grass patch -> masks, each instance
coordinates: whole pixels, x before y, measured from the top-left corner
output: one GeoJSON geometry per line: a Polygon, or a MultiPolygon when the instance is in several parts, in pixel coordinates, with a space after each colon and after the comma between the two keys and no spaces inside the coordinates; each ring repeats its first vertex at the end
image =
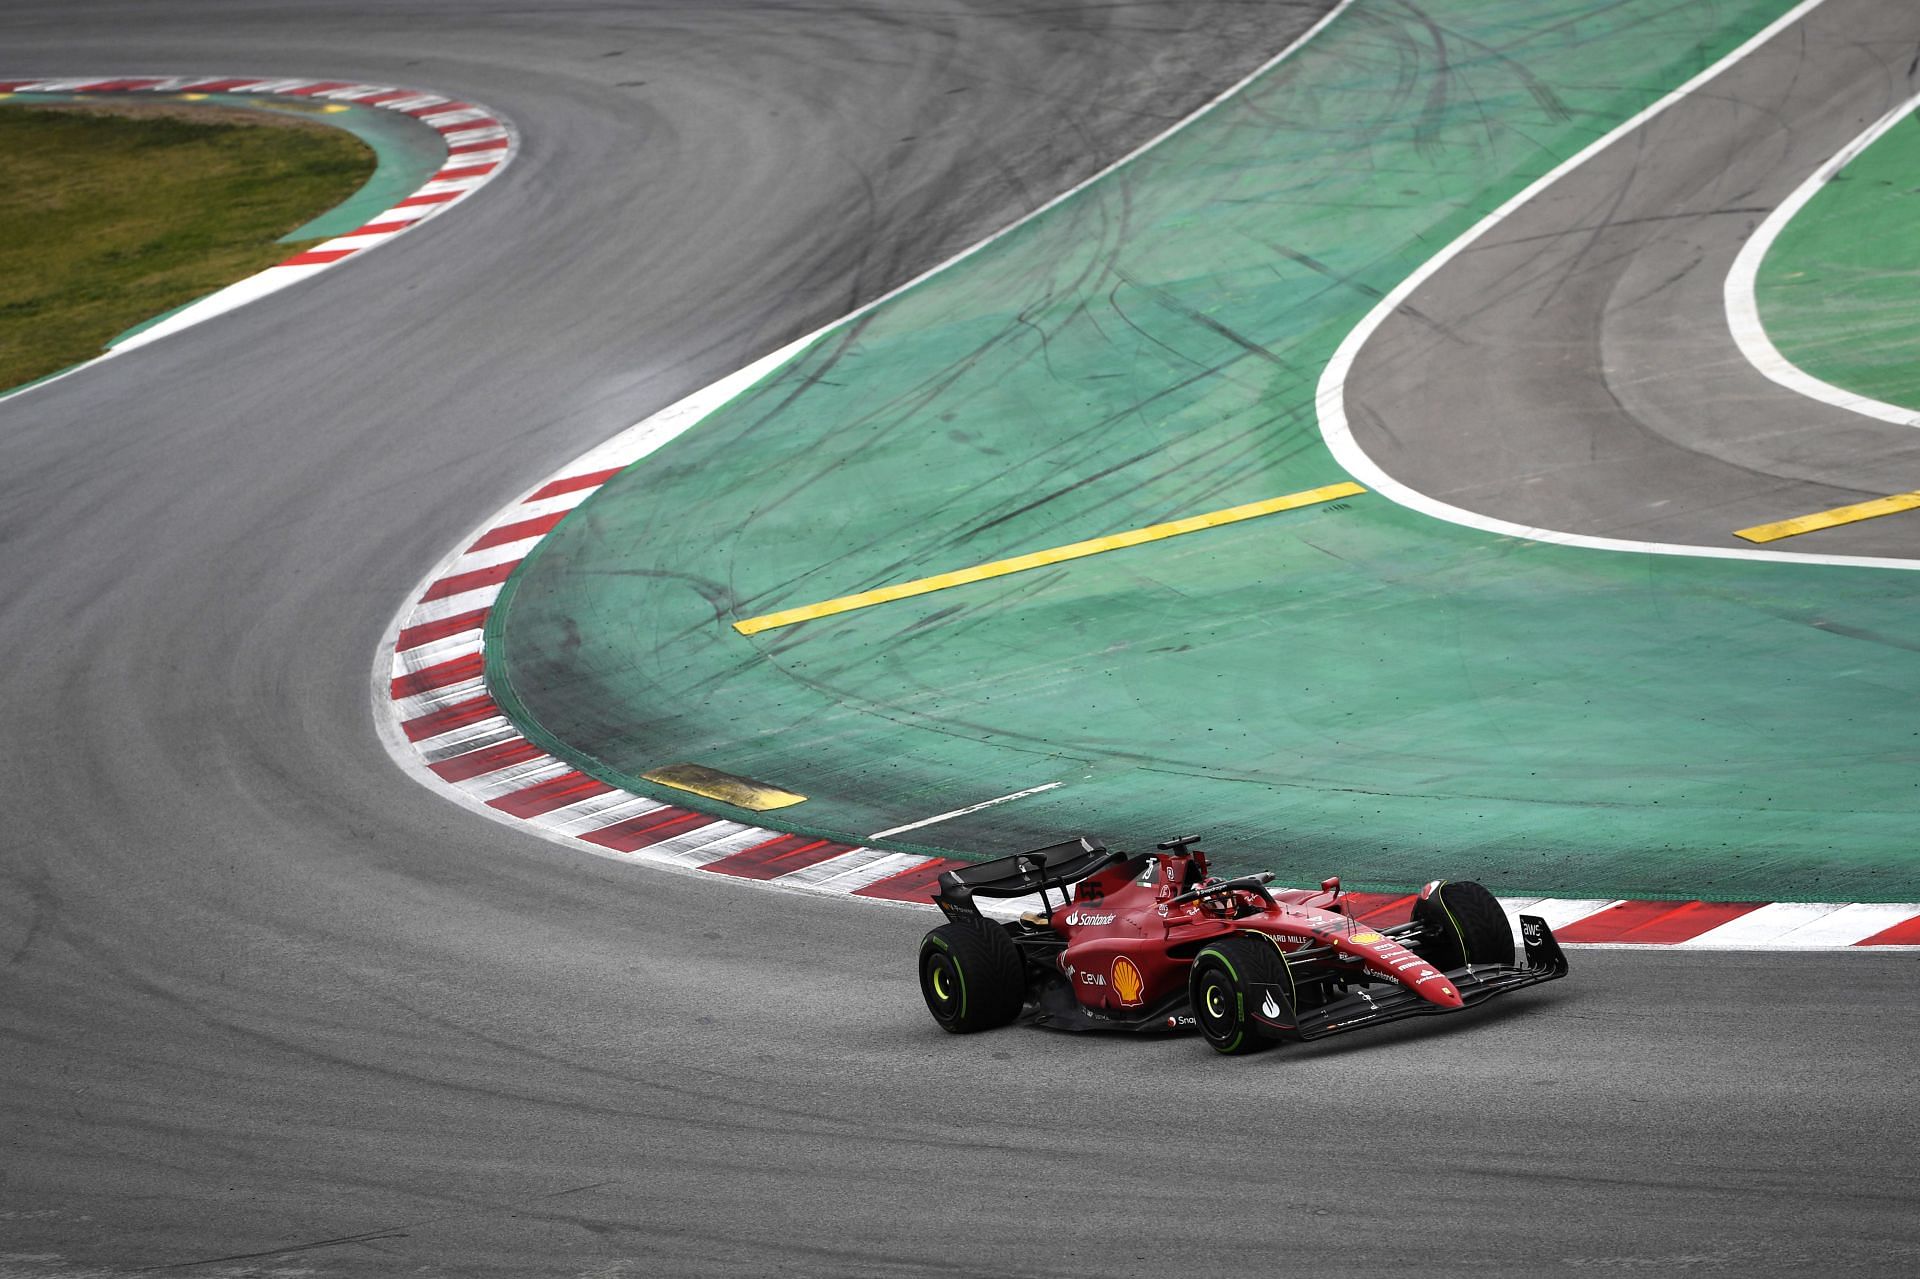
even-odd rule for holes
{"type": "Polygon", "coordinates": [[[262,115],[256,121],[231,111],[204,120],[188,118],[173,104],[101,104],[72,109],[0,106],[0,388],[16,387],[92,357],[120,332],[283,260],[301,247],[275,241],[351,195],[374,172],[372,149],[348,133],[306,121],[262,115]]]}

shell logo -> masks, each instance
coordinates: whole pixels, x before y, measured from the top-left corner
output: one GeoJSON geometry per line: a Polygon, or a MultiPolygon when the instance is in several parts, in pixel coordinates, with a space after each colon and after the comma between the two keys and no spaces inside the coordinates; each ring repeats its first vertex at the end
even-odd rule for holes
{"type": "Polygon", "coordinates": [[[1116,957],[1112,965],[1110,974],[1111,984],[1120,1004],[1125,1007],[1138,1007],[1143,1003],[1144,979],[1137,965],[1125,955],[1116,957]]]}

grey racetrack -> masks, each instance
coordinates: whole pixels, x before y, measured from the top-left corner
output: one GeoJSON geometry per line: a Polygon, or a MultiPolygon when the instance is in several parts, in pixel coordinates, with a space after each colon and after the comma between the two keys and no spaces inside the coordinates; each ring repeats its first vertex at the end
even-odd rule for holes
{"type": "Polygon", "coordinates": [[[596,860],[479,819],[401,775],[376,739],[367,693],[376,640],[410,586],[473,523],[562,462],[669,402],[930,266],[1166,126],[1304,30],[1322,5],[1183,0],[1026,6],[977,3],[331,4],[16,0],[0,11],[0,75],[233,72],[397,82],[476,99],[511,116],[526,147],[507,175],[447,216],[309,284],[0,406],[0,1275],[1063,1275],[1314,1273],[1911,1272],[1920,1267],[1912,1092],[1920,955],[1575,954],[1575,977],[1459,1019],[1227,1062],[1190,1039],[1115,1042],[1026,1031],[950,1038],[921,1009],[910,958],[929,917],[903,908],[815,900],[596,860]]]}

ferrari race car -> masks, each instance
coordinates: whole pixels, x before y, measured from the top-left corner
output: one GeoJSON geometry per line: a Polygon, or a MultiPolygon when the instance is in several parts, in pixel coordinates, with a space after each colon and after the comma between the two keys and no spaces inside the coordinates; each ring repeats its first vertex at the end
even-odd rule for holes
{"type": "Polygon", "coordinates": [[[1025,1016],[1034,1024],[1073,1030],[1160,1032],[1198,1029],[1220,1054],[1246,1053],[1283,1040],[1309,1040],[1414,1016],[1454,1012],[1502,993],[1566,976],[1568,964],[1544,919],[1520,915],[1525,962],[1517,963],[1509,920],[1491,892],[1471,881],[1434,881],[1421,890],[1408,923],[1375,929],[1347,914],[1337,878],[1315,890],[1269,890],[1270,872],[1223,880],[1210,877],[1206,855],[1191,836],[1160,843],[1157,856],[1112,852],[1083,838],[942,874],[933,899],[949,919],[921,942],[918,971],[926,1004],[939,1025],[956,1034],[993,1029],[1025,1016]],[[1041,909],[1004,924],[983,915],[975,898],[1014,898],[1039,895],[1041,909]]]}

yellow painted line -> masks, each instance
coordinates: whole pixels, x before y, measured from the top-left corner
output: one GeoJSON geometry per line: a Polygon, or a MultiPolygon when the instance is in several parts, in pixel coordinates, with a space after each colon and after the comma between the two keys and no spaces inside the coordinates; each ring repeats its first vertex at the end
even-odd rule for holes
{"type": "Polygon", "coordinates": [[[734,622],[732,628],[744,636],[768,630],[1106,552],[1364,493],[1364,487],[1349,481],[1032,553],[734,622]]]}
{"type": "Polygon", "coordinates": [[[641,774],[645,780],[753,811],[766,811],[788,807],[805,801],[806,797],[760,782],[697,764],[677,764],[663,767],[641,774]]]}
{"type": "Polygon", "coordinates": [[[1903,493],[1736,531],[1734,535],[1752,542],[1763,543],[1822,529],[1838,526],[1920,507],[1920,491],[1903,493]]]}

